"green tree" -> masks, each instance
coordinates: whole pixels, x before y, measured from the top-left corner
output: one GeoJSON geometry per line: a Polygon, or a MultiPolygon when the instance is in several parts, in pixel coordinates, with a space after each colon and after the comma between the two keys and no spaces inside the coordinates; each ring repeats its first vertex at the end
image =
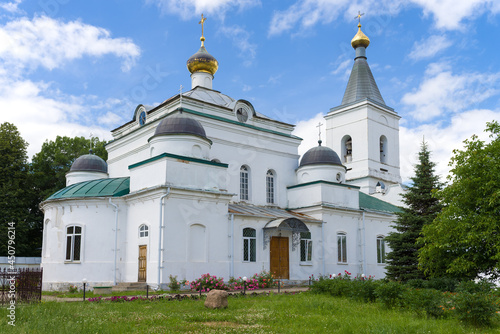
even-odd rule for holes
{"type": "Polygon", "coordinates": [[[23,256],[38,256],[41,238],[41,230],[40,225],[36,222],[31,204],[34,197],[34,191],[28,169],[27,156],[27,143],[21,136],[16,126],[8,122],[0,124],[0,255],[4,256],[8,255],[23,256]],[[9,236],[12,238],[11,247],[9,252],[8,244],[9,236]],[[15,229],[9,230],[14,232],[8,232],[10,226],[15,229]]]}
{"type": "Polygon", "coordinates": [[[66,186],[66,181],[65,177],[75,159],[82,155],[89,154],[89,150],[92,146],[93,153],[107,161],[107,152],[105,148],[106,141],[102,141],[95,137],[88,139],[84,137],[74,137],[74,138],[58,136],[55,141],[45,141],[40,152],[34,155],[32,159],[31,169],[32,173],[35,178],[35,185],[39,196],[38,203],[44,200],[52,194],[66,186]]]}
{"type": "Polygon", "coordinates": [[[406,281],[412,279],[424,278],[424,274],[418,267],[418,254],[421,244],[417,241],[424,226],[431,223],[441,209],[438,199],[432,196],[434,192],[442,187],[438,175],[435,175],[435,163],[430,160],[430,152],[425,142],[422,142],[420,151],[418,155],[419,161],[415,166],[415,176],[411,178],[412,184],[403,195],[403,201],[407,206],[398,214],[398,218],[395,223],[396,232],[392,232],[385,238],[392,250],[387,256],[387,277],[395,280],[406,281]]]}
{"type": "Polygon", "coordinates": [[[480,273],[493,275],[498,278],[500,262],[500,124],[495,121],[487,124],[486,131],[490,133],[491,142],[487,143],[478,139],[476,135],[464,141],[465,146],[464,150],[456,150],[450,162],[451,172],[448,178],[449,185],[436,194],[445,207],[432,223],[424,227],[422,240],[425,245],[421,250],[419,258],[421,267],[431,276],[452,276],[465,279],[477,277],[480,273]]]}

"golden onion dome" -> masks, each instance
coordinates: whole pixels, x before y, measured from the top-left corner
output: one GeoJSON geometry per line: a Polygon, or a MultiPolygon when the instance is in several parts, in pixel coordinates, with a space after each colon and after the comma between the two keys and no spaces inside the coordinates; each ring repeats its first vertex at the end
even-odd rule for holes
{"type": "Polygon", "coordinates": [[[188,59],[187,63],[187,67],[191,74],[197,72],[204,72],[209,73],[213,75],[217,72],[218,68],[218,61],[210,54],[208,52],[204,46],[204,40],[206,39],[202,36],[200,39],[202,42],[200,49],[193,55],[188,59]]]}
{"type": "Polygon", "coordinates": [[[357,33],[351,41],[351,44],[353,48],[361,47],[365,47],[365,48],[369,46],[370,42],[369,38],[361,31],[361,25],[359,22],[358,27],[358,31],[357,33]]]}

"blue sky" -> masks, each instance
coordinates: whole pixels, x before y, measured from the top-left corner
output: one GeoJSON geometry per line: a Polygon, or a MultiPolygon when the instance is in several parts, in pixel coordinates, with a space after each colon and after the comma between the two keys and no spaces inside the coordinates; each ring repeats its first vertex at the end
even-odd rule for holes
{"type": "Polygon", "coordinates": [[[362,17],[363,30],[372,42],[367,50],[368,61],[386,104],[395,109],[402,117],[400,124],[401,171],[404,181],[410,178],[423,135],[430,146],[440,174],[446,174],[453,149],[462,147],[462,141],[475,133],[483,137],[485,122],[500,119],[500,61],[498,45],[500,2],[492,0],[357,0],[298,0],[294,1],[224,0],[110,0],[106,1],[46,0],[0,0],[0,122],[14,122],[29,145],[29,157],[38,152],[46,139],[53,140],[57,135],[82,136],[96,135],[110,140],[110,130],[130,120],[137,104],[155,105],[178,93],[180,84],[190,90],[190,78],[185,61],[200,48],[200,13],[206,15],[205,32],[207,50],[219,60],[219,69],[215,76],[213,88],[234,98],[250,100],[258,112],[282,121],[297,124],[296,134],[304,139],[300,153],[315,145],[317,138],[316,125],[329,109],[340,104],[353,62],[354,52],[349,43],[357,31],[355,16],[359,10],[367,14],[362,17]]]}

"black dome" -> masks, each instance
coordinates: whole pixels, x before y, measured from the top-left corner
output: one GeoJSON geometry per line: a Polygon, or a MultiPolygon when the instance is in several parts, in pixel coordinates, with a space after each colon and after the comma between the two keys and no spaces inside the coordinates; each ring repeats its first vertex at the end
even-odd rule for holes
{"type": "Polygon", "coordinates": [[[335,151],[327,147],[321,146],[317,146],[307,151],[303,156],[300,163],[299,167],[307,165],[329,164],[343,166],[339,157],[335,151]]]}
{"type": "Polygon", "coordinates": [[[203,127],[200,122],[192,118],[186,116],[180,115],[173,116],[167,117],[160,122],[156,129],[154,136],[160,135],[189,134],[201,137],[207,139],[205,131],[203,127]]]}
{"type": "Polygon", "coordinates": [[[70,169],[70,172],[78,171],[82,171],[97,172],[107,173],[108,169],[107,163],[100,157],[93,154],[88,154],[79,157],[74,161],[70,169]]]}

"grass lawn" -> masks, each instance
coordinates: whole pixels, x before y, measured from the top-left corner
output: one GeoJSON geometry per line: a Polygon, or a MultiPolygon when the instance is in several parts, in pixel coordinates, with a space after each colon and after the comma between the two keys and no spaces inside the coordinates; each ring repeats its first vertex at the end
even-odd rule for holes
{"type": "Polygon", "coordinates": [[[406,311],[387,310],[377,303],[368,304],[354,301],[347,298],[337,298],[305,292],[293,295],[250,296],[229,298],[229,308],[221,310],[208,310],[203,305],[203,300],[164,301],[140,301],[113,303],[109,302],[47,302],[31,305],[16,305],[16,327],[8,326],[7,310],[4,306],[1,311],[0,333],[189,333],[373,333],[500,333],[499,322],[494,328],[478,329],[463,326],[455,319],[424,319],[406,311]]]}

